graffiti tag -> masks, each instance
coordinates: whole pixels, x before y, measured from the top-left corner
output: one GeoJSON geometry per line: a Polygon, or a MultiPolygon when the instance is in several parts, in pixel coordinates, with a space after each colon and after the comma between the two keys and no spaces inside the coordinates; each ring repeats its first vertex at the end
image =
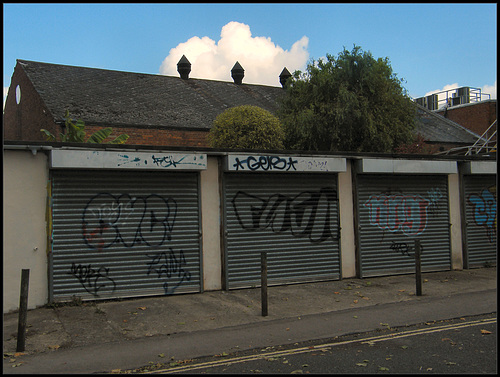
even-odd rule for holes
{"type": "Polygon", "coordinates": [[[97,269],[93,268],[90,263],[86,266],[79,264],[77,265],[73,262],[69,273],[75,276],[81,284],[86,291],[96,297],[99,297],[99,290],[110,290],[112,294],[116,287],[115,281],[109,276],[110,269],[102,266],[97,269]]]}
{"type": "Polygon", "coordinates": [[[252,171],[261,170],[266,171],[270,170],[274,170],[289,171],[290,169],[297,170],[295,166],[298,160],[293,160],[292,157],[288,157],[288,159],[275,156],[262,156],[256,157],[252,156],[248,156],[245,160],[240,160],[237,156],[235,159],[235,164],[232,166],[237,170],[243,170],[247,169],[252,171]]]}
{"type": "Polygon", "coordinates": [[[294,197],[290,197],[280,194],[275,194],[266,199],[239,191],[231,201],[239,224],[242,228],[248,231],[255,231],[268,228],[275,233],[290,231],[294,237],[308,237],[312,243],[320,243],[330,238],[334,239],[335,232],[331,230],[331,207],[337,198],[336,191],[330,188],[324,188],[317,192],[309,191],[303,192],[294,197]]]}
{"type": "Polygon", "coordinates": [[[401,253],[401,254],[405,255],[410,256],[409,251],[410,253],[411,247],[406,243],[397,243],[393,241],[390,247],[393,252],[401,253]]]}
{"type": "Polygon", "coordinates": [[[87,245],[100,251],[118,242],[122,242],[129,249],[140,242],[149,246],[160,246],[171,237],[176,217],[177,205],[174,199],[152,194],[146,197],[130,197],[127,193],[117,197],[107,193],[103,193],[95,196],[89,201],[83,212],[82,225],[83,238],[87,245]]]}
{"type": "Polygon", "coordinates": [[[191,278],[191,273],[183,268],[186,264],[185,256],[182,250],[179,253],[178,258],[175,254],[172,248],[169,248],[168,254],[164,251],[152,255],[146,254],[151,260],[148,264],[148,269],[147,274],[156,273],[158,278],[166,277],[168,279],[175,275],[180,279],[176,285],[170,288],[167,280],[164,282],[163,287],[166,295],[173,294],[175,290],[179,287],[184,280],[189,281],[191,278]]]}
{"type": "Polygon", "coordinates": [[[369,209],[369,220],[371,225],[377,226],[381,229],[391,232],[395,232],[399,231],[408,236],[415,236],[423,233],[427,225],[427,211],[430,201],[418,195],[388,195],[382,194],[380,195],[372,195],[363,205],[369,209]]]}
{"type": "Polygon", "coordinates": [[[480,194],[470,194],[468,200],[474,206],[473,218],[476,225],[485,227],[490,244],[493,243],[495,239],[497,218],[497,205],[495,197],[491,191],[485,188],[480,194]]]}

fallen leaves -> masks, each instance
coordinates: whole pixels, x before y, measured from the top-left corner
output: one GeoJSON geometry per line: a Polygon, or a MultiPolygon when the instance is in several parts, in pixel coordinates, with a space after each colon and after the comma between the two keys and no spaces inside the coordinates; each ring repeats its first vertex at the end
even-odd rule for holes
{"type": "Polygon", "coordinates": [[[490,334],[493,333],[487,330],[481,329],[480,332],[481,330],[481,334],[490,334]]]}

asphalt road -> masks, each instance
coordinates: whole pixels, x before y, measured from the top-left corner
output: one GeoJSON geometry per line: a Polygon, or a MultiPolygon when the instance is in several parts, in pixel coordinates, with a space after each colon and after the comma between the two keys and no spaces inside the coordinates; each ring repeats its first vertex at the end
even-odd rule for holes
{"type": "Polygon", "coordinates": [[[293,344],[219,355],[191,360],[167,360],[126,372],[137,373],[215,374],[252,373],[298,374],[307,373],[448,373],[497,373],[497,332],[496,313],[488,315],[465,317],[443,321],[429,322],[392,329],[389,324],[382,323],[374,331],[293,344]]]}

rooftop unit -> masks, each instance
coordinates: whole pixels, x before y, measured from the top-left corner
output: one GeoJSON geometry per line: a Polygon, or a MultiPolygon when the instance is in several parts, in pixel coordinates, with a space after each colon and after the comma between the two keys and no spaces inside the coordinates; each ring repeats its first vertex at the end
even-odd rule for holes
{"type": "Polygon", "coordinates": [[[430,110],[437,110],[443,107],[450,107],[475,102],[479,102],[485,99],[490,99],[490,94],[483,94],[480,88],[461,87],[459,88],[438,92],[428,96],[415,99],[415,102],[425,107],[430,110]],[[483,98],[483,96],[487,96],[487,98],[483,98]]]}

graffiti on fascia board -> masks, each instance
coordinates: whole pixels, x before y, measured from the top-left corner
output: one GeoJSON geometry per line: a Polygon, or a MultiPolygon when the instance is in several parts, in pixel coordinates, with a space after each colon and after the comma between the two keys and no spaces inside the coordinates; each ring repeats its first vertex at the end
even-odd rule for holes
{"type": "Polygon", "coordinates": [[[112,169],[122,168],[129,169],[164,169],[187,170],[203,170],[207,168],[207,154],[190,153],[132,152],[124,151],[120,152],[110,151],[87,151],[65,150],[53,150],[51,153],[51,167],[56,168],[89,168],[112,169]]]}
{"type": "Polygon", "coordinates": [[[281,172],[332,172],[345,171],[345,159],[339,158],[333,158],[285,156],[265,155],[228,155],[228,170],[233,171],[261,171],[270,172],[274,171],[281,172]]]}
{"type": "Polygon", "coordinates": [[[491,243],[495,242],[495,237],[497,225],[497,205],[494,193],[496,190],[496,186],[493,186],[488,189],[484,189],[480,194],[470,194],[468,198],[473,207],[473,219],[476,225],[485,227],[490,244],[491,243]]]}
{"type": "Polygon", "coordinates": [[[179,168],[202,167],[206,167],[206,160],[203,155],[198,155],[190,154],[186,155],[178,154],[153,154],[149,156],[141,158],[127,154],[118,154],[119,161],[117,166],[121,166],[130,165],[138,167],[147,167],[149,162],[149,167],[170,168],[179,168]]]}

